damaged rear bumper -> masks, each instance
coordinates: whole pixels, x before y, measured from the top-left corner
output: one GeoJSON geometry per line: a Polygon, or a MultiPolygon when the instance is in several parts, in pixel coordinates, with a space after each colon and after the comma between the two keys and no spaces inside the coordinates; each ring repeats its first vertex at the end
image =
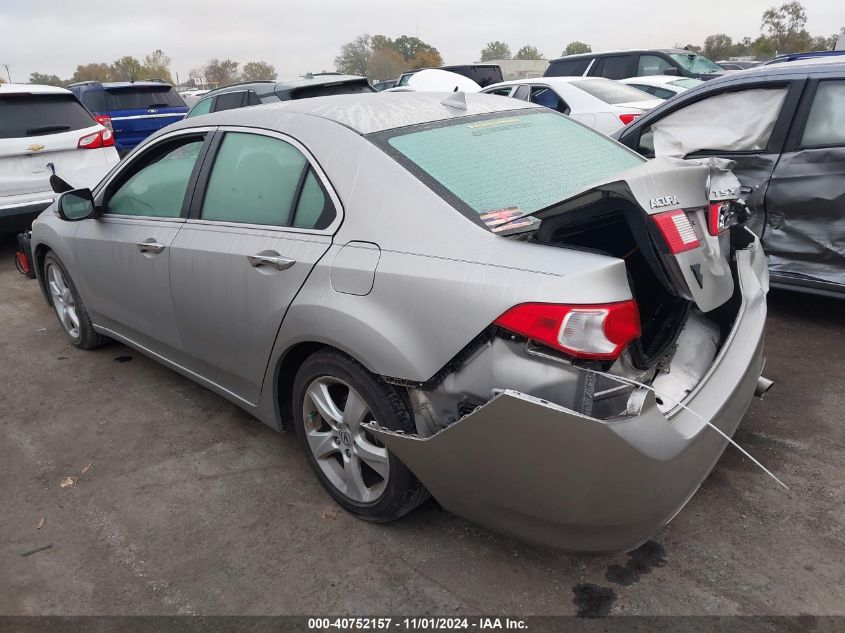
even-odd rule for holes
{"type": "MultiPolygon", "coordinates": [[[[379,427],[371,427],[384,444],[414,472],[445,509],[490,529],[526,541],[570,551],[600,552],[632,550],[648,539],[684,506],[713,468],[728,442],[691,412],[678,407],[664,414],[658,409],[654,394],[648,392],[637,414],[614,420],[599,420],[519,392],[505,391],[447,428],[427,438],[398,434],[379,427]]],[[[737,270],[743,298],[735,324],[712,367],[683,404],[730,436],[735,431],[754,394],[763,364],[763,330],[766,312],[767,273],[759,243],[737,253],[737,270]]]]}

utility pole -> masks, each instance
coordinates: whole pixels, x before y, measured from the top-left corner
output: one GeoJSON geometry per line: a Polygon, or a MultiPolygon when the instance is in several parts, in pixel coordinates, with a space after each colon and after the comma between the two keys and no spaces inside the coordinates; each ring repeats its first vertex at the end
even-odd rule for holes
{"type": "Polygon", "coordinates": [[[3,64],[1,65],[5,67],[9,82],[11,85],[12,81],[9,69],[9,65],[7,64],[3,64]]]}

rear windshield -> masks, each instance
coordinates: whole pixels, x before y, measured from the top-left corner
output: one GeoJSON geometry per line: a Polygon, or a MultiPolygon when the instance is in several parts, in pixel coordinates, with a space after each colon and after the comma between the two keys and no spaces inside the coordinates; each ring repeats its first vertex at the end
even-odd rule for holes
{"type": "Polygon", "coordinates": [[[106,98],[108,110],[122,110],[186,106],[178,94],[169,86],[152,86],[146,87],[135,86],[124,88],[112,88],[106,89],[106,98]]]}
{"type": "Polygon", "coordinates": [[[675,81],[670,82],[672,85],[688,89],[692,88],[704,82],[700,79],[690,78],[683,78],[675,81]]]}
{"type": "Polygon", "coordinates": [[[574,86],[608,104],[615,104],[636,102],[652,100],[653,96],[632,86],[614,81],[605,79],[596,78],[594,79],[585,79],[572,82],[574,86]]]}
{"type": "Polygon", "coordinates": [[[336,84],[328,84],[309,86],[295,89],[290,92],[290,99],[297,99],[344,94],[363,93],[375,92],[367,80],[363,79],[358,81],[336,84]]]}
{"type": "Polygon", "coordinates": [[[52,94],[50,95],[25,95],[19,96],[5,95],[0,98],[0,138],[17,138],[55,134],[92,127],[97,124],[92,117],[72,94],[52,94]]]}
{"type": "Polygon", "coordinates": [[[559,113],[541,112],[476,117],[417,131],[411,128],[385,133],[387,145],[381,145],[419,178],[462,212],[491,227],[487,220],[494,211],[498,217],[514,217],[539,210],[567,198],[593,182],[644,162],[642,158],[601,134],[574,122],[559,113]]]}

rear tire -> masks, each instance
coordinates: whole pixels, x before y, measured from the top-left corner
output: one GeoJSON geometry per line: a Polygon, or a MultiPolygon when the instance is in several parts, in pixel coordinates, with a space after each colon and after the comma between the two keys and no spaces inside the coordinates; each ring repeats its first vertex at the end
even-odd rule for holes
{"type": "Polygon", "coordinates": [[[46,285],[54,310],[63,329],[73,345],[88,350],[96,348],[104,344],[108,339],[95,331],[83,302],[72,280],[65,267],[54,253],[50,250],[45,257],[44,264],[44,276],[46,285]]]}
{"type": "Polygon", "coordinates": [[[309,462],[320,482],[333,499],[346,510],[367,521],[388,522],[397,519],[411,511],[428,498],[428,492],[411,471],[382,445],[372,433],[360,425],[365,422],[375,420],[382,427],[407,433],[416,433],[413,417],[407,405],[395,388],[369,372],[356,361],[335,350],[324,350],[311,355],[298,369],[293,388],[293,419],[297,435],[309,462]]]}

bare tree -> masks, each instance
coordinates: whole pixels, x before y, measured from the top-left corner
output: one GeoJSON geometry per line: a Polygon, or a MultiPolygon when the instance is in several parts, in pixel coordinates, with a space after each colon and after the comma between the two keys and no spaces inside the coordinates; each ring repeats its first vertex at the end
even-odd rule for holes
{"type": "Polygon", "coordinates": [[[275,80],[278,75],[274,66],[264,61],[246,62],[243,67],[242,79],[246,81],[265,80],[275,80]]]}
{"type": "Polygon", "coordinates": [[[239,63],[230,59],[220,60],[215,58],[208,61],[203,70],[208,83],[220,87],[234,83],[239,80],[238,67],[239,63]]]}
{"type": "Polygon", "coordinates": [[[338,71],[346,74],[361,75],[366,75],[368,64],[373,53],[370,42],[371,38],[367,33],[359,36],[342,46],[340,54],[335,60],[335,65],[338,71]]]}

